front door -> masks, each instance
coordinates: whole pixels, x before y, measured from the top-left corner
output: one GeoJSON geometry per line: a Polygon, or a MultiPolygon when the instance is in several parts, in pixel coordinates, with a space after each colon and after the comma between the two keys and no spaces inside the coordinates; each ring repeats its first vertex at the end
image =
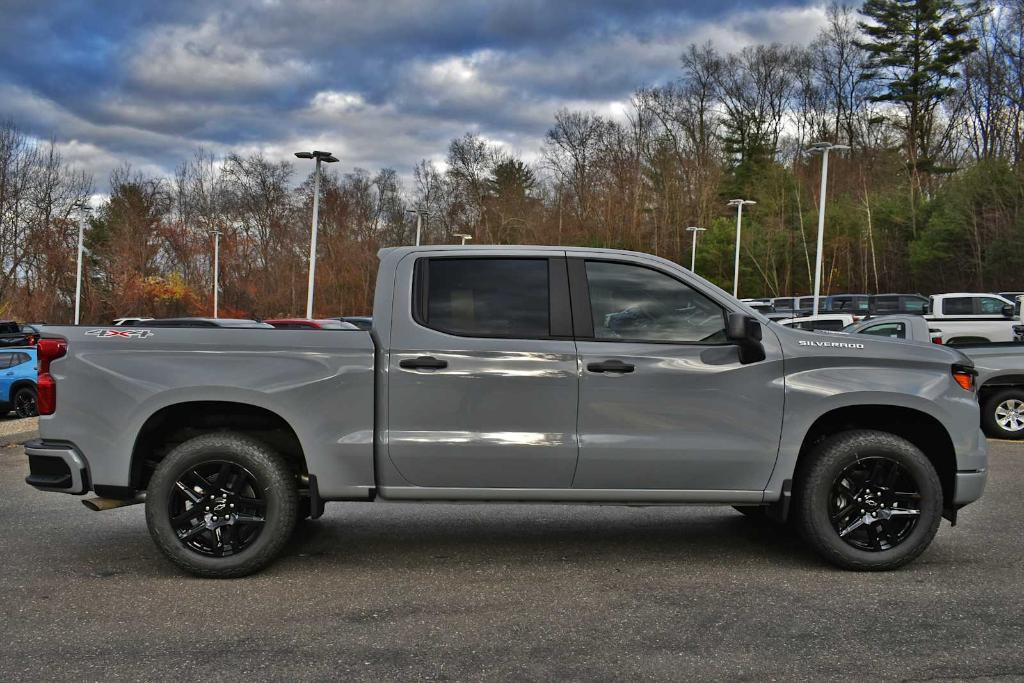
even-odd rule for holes
{"type": "Polygon", "coordinates": [[[399,266],[399,282],[413,282],[411,289],[396,289],[388,365],[387,436],[390,461],[408,484],[421,487],[470,488],[570,488],[577,459],[576,423],[578,400],[577,358],[572,329],[564,252],[524,249],[520,257],[490,257],[482,250],[463,256],[410,255],[399,266]]]}
{"type": "Polygon", "coordinates": [[[581,370],[579,424],[580,458],[572,487],[583,489],[642,489],[760,491],[766,486],[778,455],[782,419],[784,387],[781,347],[769,329],[764,329],[765,360],[741,365],[737,347],[725,340],[726,299],[687,273],[653,261],[624,256],[620,259],[572,259],[569,264],[581,370]]]}

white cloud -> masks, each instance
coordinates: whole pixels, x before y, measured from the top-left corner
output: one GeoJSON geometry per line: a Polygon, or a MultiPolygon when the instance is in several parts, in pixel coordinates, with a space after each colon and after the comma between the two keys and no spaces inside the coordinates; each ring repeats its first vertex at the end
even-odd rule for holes
{"type": "Polygon", "coordinates": [[[293,86],[308,80],[314,76],[314,68],[289,49],[259,49],[235,42],[230,32],[223,28],[215,15],[198,26],[159,27],[145,34],[134,46],[128,60],[129,76],[135,83],[146,88],[168,92],[207,93],[260,91],[293,86]]]}

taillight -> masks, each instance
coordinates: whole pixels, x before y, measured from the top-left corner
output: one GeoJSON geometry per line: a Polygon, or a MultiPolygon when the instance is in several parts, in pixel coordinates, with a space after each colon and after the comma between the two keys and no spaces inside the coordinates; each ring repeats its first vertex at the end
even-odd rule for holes
{"type": "Polygon", "coordinates": [[[975,368],[955,364],[952,368],[952,374],[955,381],[964,389],[968,391],[973,391],[974,387],[974,380],[977,374],[975,368]]]}
{"type": "Polygon", "coordinates": [[[37,348],[38,367],[37,386],[37,407],[39,415],[52,415],[56,409],[56,383],[49,371],[51,362],[66,355],[67,351],[67,342],[62,339],[43,338],[38,341],[37,348]]]}
{"type": "Polygon", "coordinates": [[[940,346],[943,342],[943,340],[941,336],[936,336],[932,338],[932,342],[936,344],[940,344],[940,346]]]}

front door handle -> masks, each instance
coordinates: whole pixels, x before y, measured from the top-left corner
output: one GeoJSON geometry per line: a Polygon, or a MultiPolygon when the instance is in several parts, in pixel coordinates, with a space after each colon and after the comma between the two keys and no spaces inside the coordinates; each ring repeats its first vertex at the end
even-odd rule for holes
{"type": "Polygon", "coordinates": [[[596,373],[603,373],[607,372],[614,373],[632,373],[636,367],[632,364],[613,359],[600,362],[590,363],[586,366],[588,371],[596,373]]]}
{"type": "Polygon", "coordinates": [[[446,360],[440,360],[430,356],[423,356],[413,359],[407,359],[400,361],[399,366],[404,369],[427,369],[434,370],[447,368],[448,364],[446,360]]]}

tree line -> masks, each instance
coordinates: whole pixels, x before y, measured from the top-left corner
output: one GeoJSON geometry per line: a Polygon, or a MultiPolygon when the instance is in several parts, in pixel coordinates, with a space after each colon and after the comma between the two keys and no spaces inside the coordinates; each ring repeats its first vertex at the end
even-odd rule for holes
{"type": "MultiPolygon", "coordinates": [[[[371,309],[378,249],[413,243],[417,210],[423,213],[423,243],[458,243],[457,233],[472,234],[475,244],[553,244],[624,248],[649,252],[690,265],[689,226],[707,227],[697,246],[696,272],[725,288],[731,288],[735,214],[725,201],[740,197],[758,202],[744,212],[740,296],[808,294],[813,282],[820,159],[805,152],[812,142],[827,141],[851,147],[830,157],[823,286],[829,292],[1024,290],[1024,47],[1024,1],[868,0],[858,11],[839,4],[829,6],[826,24],[808,46],[754,45],[725,54],[709,44],[689,46],[681,56],[678,79],[637,88],[618,117],[561,109],[532,161],[472,133],[451,141],[444,163],[420,162],[404,184],[394,169],[327,171],[322,181],[315,315],[367,314],[371,309]]],[[[41,144],[7,123],[0,132],[0,316],[63,323],[72,318],[78,229],[84,226],[83,322],[100,322],[121,315],[210,315],[214,230],[221,236],[221,315],[265,317],[300,314],[304,309],[313,182],[290,164],[259,155],[215,157],[200,150],[170,177],[148,177],[125,166],[111,174],[109,195],[99,207],[86,207],[94,182],[62,159],[55,144],[41,144]]]]}

